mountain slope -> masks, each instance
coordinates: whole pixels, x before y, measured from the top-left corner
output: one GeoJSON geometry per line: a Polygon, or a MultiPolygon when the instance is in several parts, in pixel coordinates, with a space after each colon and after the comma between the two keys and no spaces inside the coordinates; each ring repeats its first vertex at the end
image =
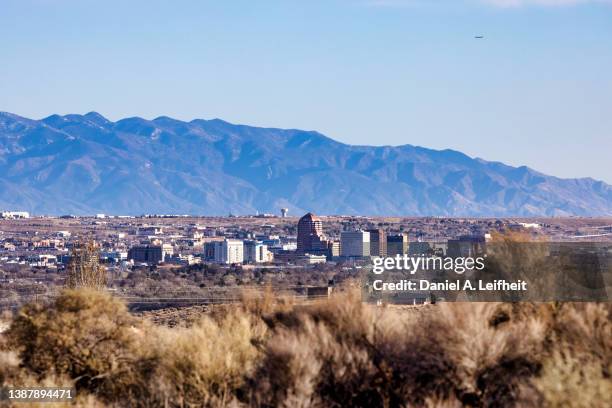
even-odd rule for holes
{"type": "Polygon", "coordinates": [[[337,142],[316,132],[260,128],[232,124],[216,119],[185,122],[166,117],[150,120],[131,118],[113,122],[94,112],[83,115],[55,115],[36,121],[0,111],[0,208],[26,210],[40,214],[91,214],[100,212],[113,214],[180,213],[214,215],[253,213],[257,211],[274,212],[286,206],[295,214],[308,210],[324,214],[497,216],[612,215],[612,186],[592,179],[561,179],[542,174],[526,167],[514,167],[472,158],[452,150],[439,151],[408,145],[389,147],[351,146],[337,142]]]}

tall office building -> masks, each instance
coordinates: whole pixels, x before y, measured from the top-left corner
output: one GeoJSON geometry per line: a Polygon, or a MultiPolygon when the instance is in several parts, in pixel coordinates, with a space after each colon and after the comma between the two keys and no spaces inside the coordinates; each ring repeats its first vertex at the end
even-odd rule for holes
{"type": "Polygon", "coordinates": [[[203,248],[203,252],[204,260],[209,261],[214,261],[215,257],[215,244],[214,240],[209,242],[205,242],[203,248]]]}
{"type": "Polygon", "coordinates": [[[223,241],[218,241],[214,242],[214,258],[215,262],[226,264],[238,264],[244,262],[244,245],[242,240],[230,239],[226,239],[223,241]]]}
{"type": "Polygon", "coordinates": [[[251,263],[258,263],[269,262],[271,253],[268,250],[268,246],[261,242],[255,241],[244,241],[244,261],[251,263]]]}
{"type": "Polygon", "coordinates": [[[406,233],[402,233],[398,235],[387,235],[387,256],[392,257],[399,255],[403,255],[408,253],[408,237],[406,233]]]}
{"type": "Polygon", "coordinates": [[[308,254],[312,255],[325,256],[329,259],[340,255],[340,242],[328,240],[324,235],[321,220],[315,215],[311,213],[307,213],[298,221],[298,229],[297,246],[296,255],[304,255],[308,254]]]}
{"type": "Polygon", "coordinates": [[[370,233],[366,231],[345,231],[341,233],[341,256],[346,257],[363,257],[370,256],[370,233]]]}
{"type": "Polygon", "coordinates": [[[380,257],[387,257],[387,237],[385,231],[379,228],[380,229],[371,229],[366,231],[370,233],[370,255],[380,257]]]}
{"type": "Polygon", "coordinates": [[[327,242],[324,246],[321,242],[325,241],[322,230],[322,221],[316,216],[310,212],[299,219],[298,224],[297,249],[298,254],[312,253],[314,251],[320,251],[327,248],[327,242]]]}
{"type": "Polygon", "coordinates": [[[157,245],[141,245],[130,248],[128,252],[128,259],[136,262],[140,262],[147,263],[153,265],[164,261],[164,254],[161,246],[157,245]]]}

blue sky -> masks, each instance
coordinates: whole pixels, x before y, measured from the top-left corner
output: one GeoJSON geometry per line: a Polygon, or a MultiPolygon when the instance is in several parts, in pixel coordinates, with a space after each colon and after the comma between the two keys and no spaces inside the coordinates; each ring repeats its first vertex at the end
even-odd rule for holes
{"type": "Polygon", "coordinates": [[[317,130],[333,138],[350,144],[411,144],[440,149],[453,148],[477,157],[530,167],[560,177],[590,176],[612,182],[612,0],[346,0],[310,1],[2,0],[0,15],[0,109],[39,119],[52,113],[84,113],[93,109],[112,119],[133,116],[152,118],[162,115],[185,119],[218,117],[236,123],[317,130]]]}

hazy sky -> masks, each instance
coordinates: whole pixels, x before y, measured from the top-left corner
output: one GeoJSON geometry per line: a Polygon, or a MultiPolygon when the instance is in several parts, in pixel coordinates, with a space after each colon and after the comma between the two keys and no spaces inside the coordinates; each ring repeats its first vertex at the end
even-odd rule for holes
{"type": "Polygon", "coordinates": [[[236,123],[317,130],[333,138],[350,144],[411,144],[440,149],[453,148],[474,156],[515,165],[527,165],[545,173],[565,177],[591,176],[612,183],[612,0],[338,0],[316,1],[47,0],[0,0],[0,109],[38,119],[53,113],[82,113],[95,110],[112,119],[134,116],[153,117],[164,115],[185,119],[218,117],[236,123]]]}

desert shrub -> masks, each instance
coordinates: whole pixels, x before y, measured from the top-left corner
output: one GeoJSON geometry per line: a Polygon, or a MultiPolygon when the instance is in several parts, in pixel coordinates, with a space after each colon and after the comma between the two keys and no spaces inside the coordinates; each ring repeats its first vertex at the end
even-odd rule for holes
{"type": "Polygon", "coordinates": [[[542,374],[534,380],[534,386],[541,395],[541,405],[547,407],[606,407],[612,399],[612,380],[602,372],[601,365],[598,361],[573,354],[567,350],[554,350],[551,356],[544,361],[542,374]]]}
{"type": "Polygon", "coordinates": [[[250,316],[237,309],[228,312],[218,321],[205,317],[189,328],[170,328],[158,327],[153,331],[149,345],[158,360],[151,386],[157,390],[159,401],[172,406],[225,406],[230,403],[235,403],[235,394],[242,385],[245,376],[250,374],[259,353],[254,344],[256,339],[261,338],[265,332],[265,327],[262,323],[254,324],[250,316]]]}
{"type": "Polygon", "coordinates": [[[349,291],[308,309],[296,309],[292,312],[276,314],[266,320],[276,330],[267,343],[263,360],[251,381],[252,388],[250,397],[257,405],[270,406],[360,406],[364,407],[387,406],[398,406],[404,403],[423,403],[427,395],[447,395],[452,388],[454,368],[442,347],[429,341],[428,330],[431,326],[421,326],[428,321],[415,314],[398,312],[388,309],[379,309],[363,304],[357,291],[349,291]]]}
{"type": "Polygon", "coordinates": [[[543,406],[552,407],[562,406],[571,407],[603,407],[608,405],[612,397],[612,324],[610,320],[610,305],[591,303],[567,303],[556,305],[555,317],[552,323],[549,340],[550,351],[544,360],[541,375],[534,379],[533,384],[540,394],[543,406]]]}
{"type": "Polygon", "coordinates": [[[292,296],[274,292],[274,291],[271,285],[266,285],[263,291],[257,290],[243,290],[240,292],[241,308],[248,314],[258,319],[270,314],[280,312],[293,310],[295,303],[292,296]]]}
{"type": "Polygon", "coordinates": [[[139,352],[139,341],[142,335],[137,322],[128,312],[124,304],[105,293],[93,290],[66,290],[49,306],[34,304],[24,307],[17,315],[5,335],[8,347],[17,351],[21,366],[39,380],[51,376],[60,376],[72,379],[77,389],[91,392],[104,400],[110,401],[120,395],[124,398],[143,398],[142,392],[147,390],[143,376],[148,359],[139,352]]]}
{"type": "Polygon", "coordinates": [[[551,343],[561,347],[567,348],[576,355],[581,355],[602,362],[602,368],[608,377],[612,372],[612,323],[610,319],[611,304],[587,303],[559,303],[556,307],[554,323],[552,327],[551,343]]]}
{"type": "Polygon", "coordinates": [[[12,383],[21,385],[40,384],[54,378],[62,378],[75,385],[83,401],[94,401],[116,406],[224,406],[232,402],[259,353],[255,344],[265,337],[265,325],[239,308],[230,309],[217,321],[210,317],[205,317],[191,327],[173,329],[146,324],[130,315],[123,302],[106,293],[93,290],[66,290],[49,306],[28,305],[18,313],[5,335],[0,360],[7,368],[0,368],[0,379],[2,384],[12,383]]]}
{"type": "MultiPolygon", "coordinates": [[[[20,365],[20,360],[16,352],[10,351],[0,351],[0,387],[74,387],[74,382],[69,378],[51,375],[40,378],[25,370],[20,365]]],[[[45,406],[50,408],[71,406],[72,407],[83,408],[87,407],[96,408],[106,406],[92,395],[88,394],[77,395],[72,403],[45,403],[45,406]]],[[[0,401],[0,407],[2,408],[14,406],[5,401],[0,401]]],[[[31,403],[33,404],[19,403],[20,406],[30,407],[39,406],[41,404],[31,403]]]]}
{"type": "Polygon", "coordinates": [[[306,319],[299,329],[280,329],[274,337],[267,343],[265,360],[253,377],[251,384],[254,389],[250,397],[257,405],[270,406],[302,407],[315,406],[336,406],[340,403],[350,406],[381,405],[380,393],[376,391],[374,381],[378,371],[366,350],[338,339],[325,325],[306,319]]]}
{"type": "Polygon", "coordinates": [[[349,292],[308,309],[295,309],[287,313],[277,313],[265,318],[274,331],[266,345],[264,357],[252,380],[252,399],[265,406],[400,406],[404,404],[421,406],[444,400],[452,405],[458,401],[470,406],[513,406],[533,395],[538,395],[531,381],[540,372],[551,322],[539,317],[539,308],[516,308],[509,304],[488,303],[444,304],[430,308],[428,312],[401,311],[393,308],[376,308],[363,304],[356,292],[349,292]],[[273,373],[285,373],[281,377],[273,373]]]}
{"type": "Polygon", "coordinates": [[[530,383],[530,379],[539,372],[546,333],[546,324],[535,315],[521,315],[512,311],[508,304],[494,303],[449,303],[440,305],[439,311],[431,318],[439,321],[439,327],[449,332],[442,341],[446,341],[444,348],[450,355],[457,370],[458,379],[461,383],[457,390],[457,395],[464,403],[488,406],[511,406],[521,399],[521,394],[530,383]]]}
{"type": "MultiPolygon", "coordinates": [[[[423,406],[427,408],[460,408],[464,406],[456,397],[443,398],[439,397],[429,397],[425,399],[423,406]]],[[[407,404],[406,408],[409,406],[407,404]]]]}
{"type": "Polygon", "coordinates": [[[14,317],[8,330],[0,336],[0,385],[75,385],[79,391],[77,406],[161,406],[346,407],[471,406],[475,407],[524,406],[604,406],[612,394],[610,376],[612,360],[612,326],[610,320],[610,304],[448,303],[416,308],[376,307],[362,303],[359,291],[350,290],[314,304],[298,305],[275,298],[271,292],[244,298],[243,305],[225,306],[185,327],[158,327],[131,316],[122,302],[105,293],[89,290],[67,290],[48,306],[28,305],[14,317]]]}

